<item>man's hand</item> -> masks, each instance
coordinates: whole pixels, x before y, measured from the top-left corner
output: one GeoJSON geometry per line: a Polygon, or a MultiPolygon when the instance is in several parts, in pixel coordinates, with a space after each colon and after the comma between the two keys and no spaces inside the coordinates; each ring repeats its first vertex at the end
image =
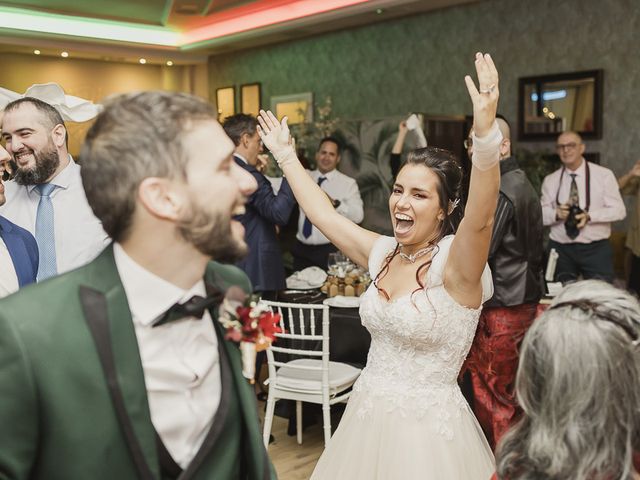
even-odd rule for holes
{"type": "Polygon", "coordinates": [[[260,173],[263,173],[266,169],[268,165],[269,159],[269,158],[268,154],[258,154],[257,159],[257,163],[255,167],[260,173]]]}
{"type": "Polygon", "coordinates": [[[575,226],[579,229],[582,229],[587,224],[590,219],[590,218],[587,212],[584,212],[576,215],[575,217],[578,222],[575,226]]]}
{"type": "Polygon", "coordinates": [[[567,204],[561,204],[563,205],[558,205],[556,208],[556,219],[563,222],[567,219],[569,212],[569,205],[567,204]]]}

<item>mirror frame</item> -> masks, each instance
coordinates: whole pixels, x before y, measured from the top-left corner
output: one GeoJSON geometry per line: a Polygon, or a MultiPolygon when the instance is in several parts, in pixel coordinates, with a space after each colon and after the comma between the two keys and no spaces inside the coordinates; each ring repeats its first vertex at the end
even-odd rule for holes
{"type": "Polygon", "coordinates": [[[603,95],[604,73],[602,69],[594,70],[526,77],[519,78],[518,99],[518,140],[547,140],[554,139],[560,134],[555,132],[529,133],[524,132],[525,98],[525,85],[536,84],[537,90],[540,91],[544,83],[556,82],[566,80],[574,80],[588,78],[594,78],[594,95],[593,130],[588,132],[582,131],[577,132],[585,139],[598,139],[602,138],[603,125],[603,95]]]}

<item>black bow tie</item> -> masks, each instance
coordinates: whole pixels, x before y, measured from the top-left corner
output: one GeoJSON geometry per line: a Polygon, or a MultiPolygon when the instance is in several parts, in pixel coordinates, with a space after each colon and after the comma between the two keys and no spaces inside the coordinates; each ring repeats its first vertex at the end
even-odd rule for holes
{"type": "Polygon", "coordinates": [[[224,292],[215,290],[206,297],[195,295],[183,303],[176,303],[170,307],[167,311],[155,319],[151,324],[153,328],[187,317],[194,317],[201,319],[205,311],[216,305],[221,303],[224,298],[224,292]]]}

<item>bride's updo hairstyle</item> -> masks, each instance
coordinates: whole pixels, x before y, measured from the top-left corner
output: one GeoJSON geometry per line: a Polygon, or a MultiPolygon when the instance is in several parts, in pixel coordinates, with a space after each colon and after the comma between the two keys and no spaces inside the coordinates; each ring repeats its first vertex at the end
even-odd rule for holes
{"type": "MultiPolygon", "coordinates": [[[[443,212],[444,216],[432,238],[429,244],[436,245],[445,236],[455,233],[463,216],[463,210],[459,202],[462,179],[462,170],[456,156],[450,151],[434,147],[426,147],[413,150],[408,154],[407,160],[398,173],[408,165],[420,165],[429,169],[438,177],[437,190],[440,207],[443,212]]],[[[397,245],[393,252],[389,254],[374,281],[376,288],[389,300],[387,292],[379,287],[378,282],[387,274],[390,263],[400,250],[401,246],[397,245]]],[[[421,277],[423,273],[431,265],[431,258],[421,265],[416,272],[416,281],[419,286],[412,294],[424,289],[425,287],[421,277]]],[[[436,254],[437,250],[432,254],[432,258],[436,254]]]]}

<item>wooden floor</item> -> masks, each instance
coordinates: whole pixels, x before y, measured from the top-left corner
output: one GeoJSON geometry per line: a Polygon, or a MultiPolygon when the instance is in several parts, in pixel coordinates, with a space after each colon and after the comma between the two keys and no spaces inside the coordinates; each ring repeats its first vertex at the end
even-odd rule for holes
{"type": "MultiPolygon", "coordinates": [[[[298,445],[295,436],[287,436],[287,420],[278,416],[274,416],[272,432],[276,440],[269,445],[268,452],[277,472],[279,480],[308,480],[324,447],[322,425],[319,423],[305,428],[303,435],[303,445],[298,445]]],[[[264,402],[259,402],[259,409],[262,417],[264,410],[264,402]]]]}

